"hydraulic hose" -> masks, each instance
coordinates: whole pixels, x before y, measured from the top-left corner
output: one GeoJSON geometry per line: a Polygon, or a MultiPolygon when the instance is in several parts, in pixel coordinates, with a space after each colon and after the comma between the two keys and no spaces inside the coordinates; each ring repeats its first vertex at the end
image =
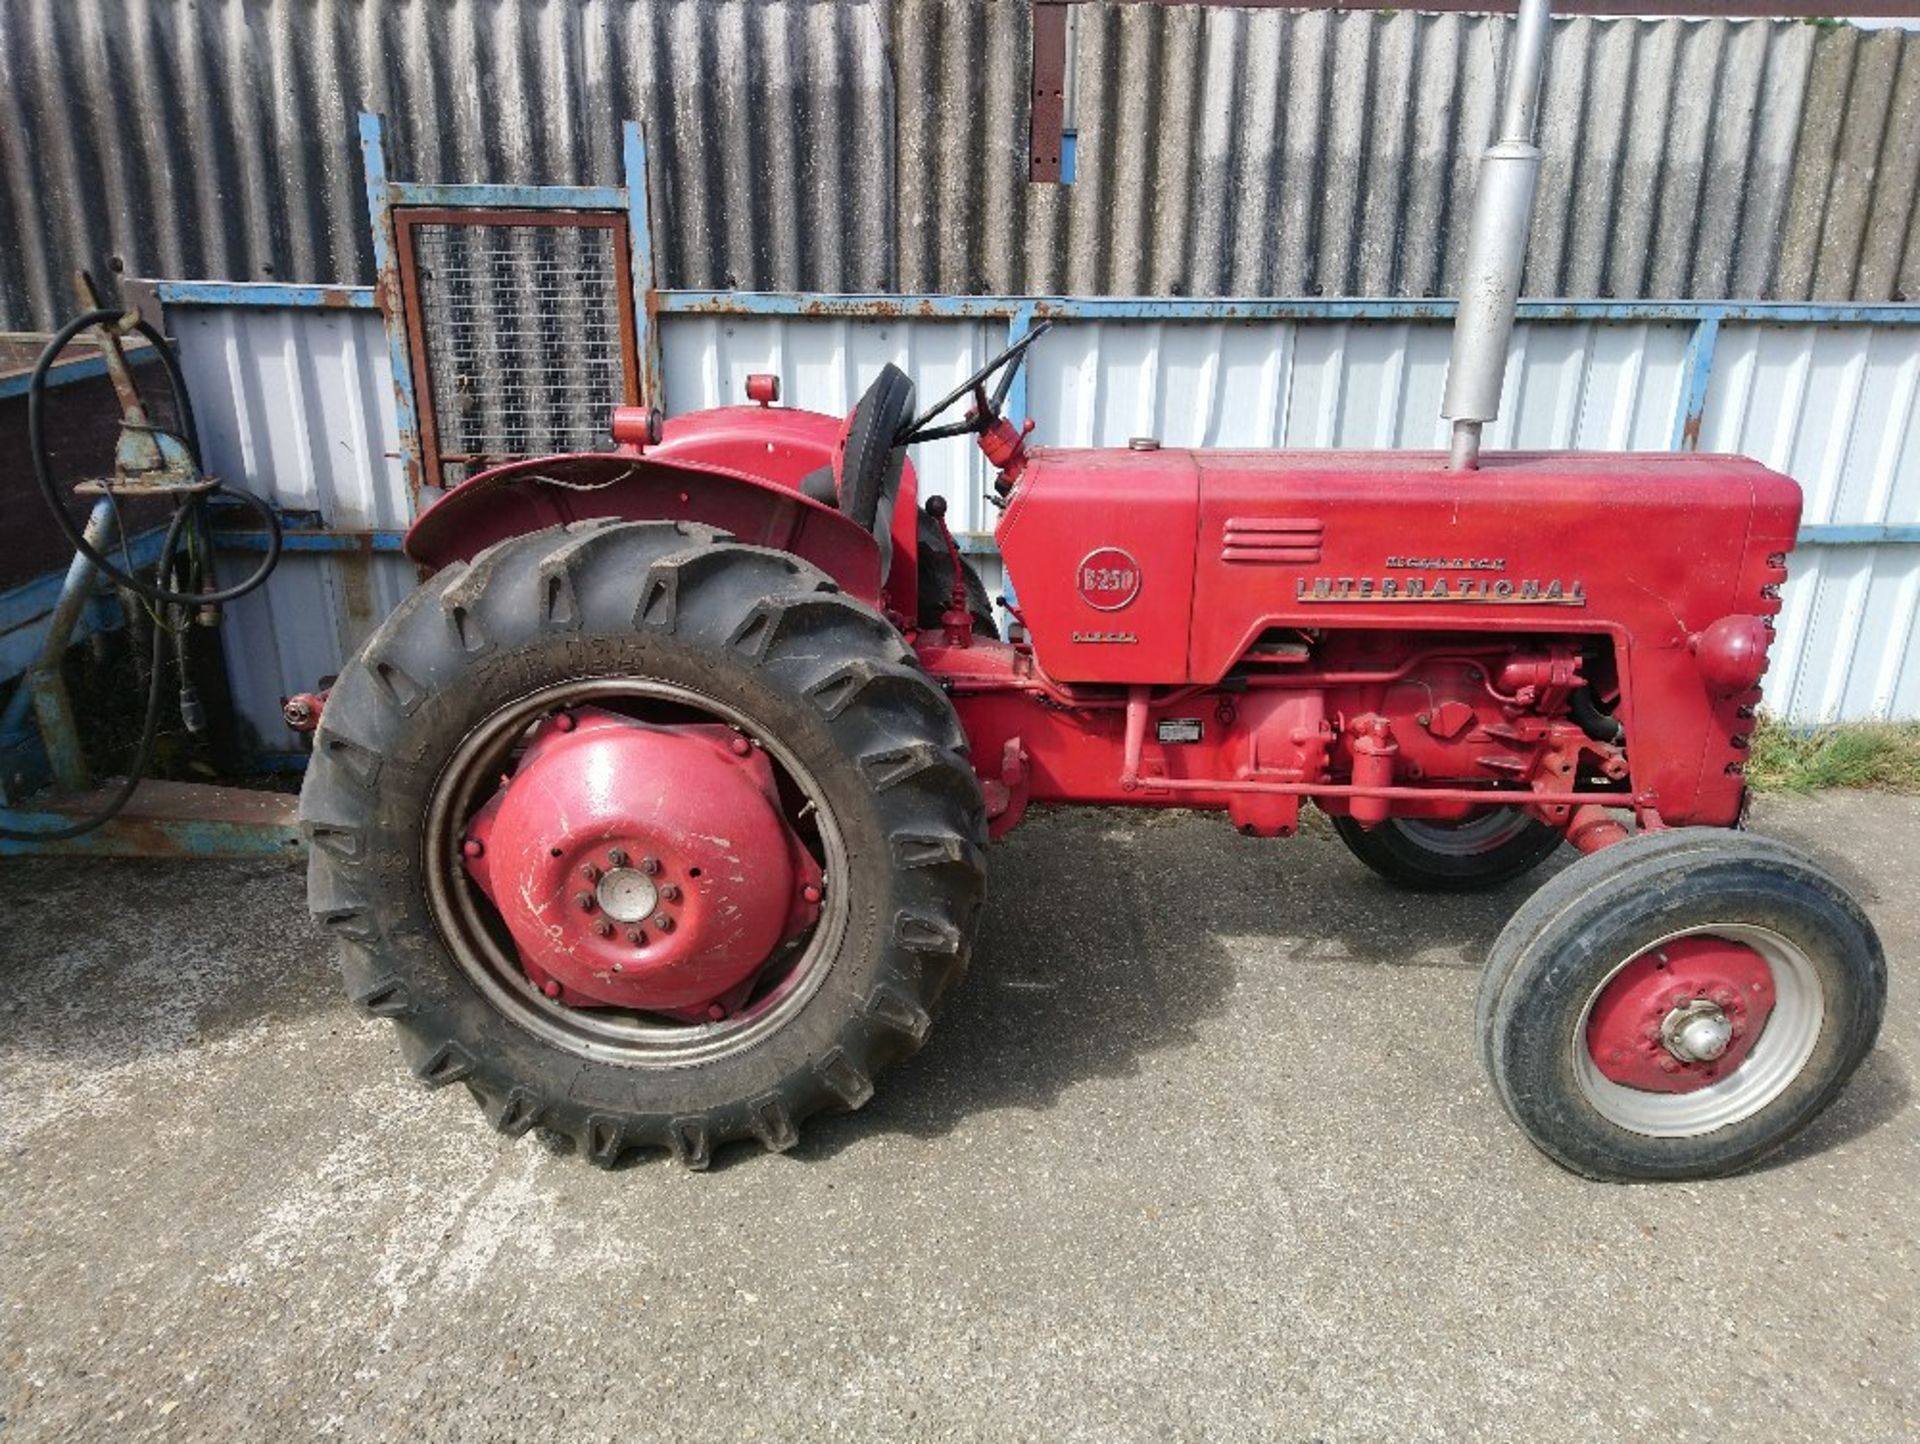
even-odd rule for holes
{"type": "MultiPolygon", "coordinates": [[[[91,545],[62,503],[51,474],[43,433],[47,373],[76,335],[88,327],[117,319],[124,313],[103,307],[79,315],[59,331],[41,353],[30,379],[28,394],[28,443],[35,481],[60,530],[74,548],[115,584],[155,602],[186,606],[216,605],[234,600],[262,586],[279,561],[283,539],[278,516],[268,503],[244,489],[218,485],[207,496],[226,494],[260,516],[267,539],[267,553],[253,572],[233,586],[209,593],[172,591],[157,581],[151,583],[119,567],[91,545]]],[[[166,373],[183,433],[199,464],[190,402],[178,362],[161,336],[144,320],[135,320],[134,329],[150,342],[166,373]]]]}

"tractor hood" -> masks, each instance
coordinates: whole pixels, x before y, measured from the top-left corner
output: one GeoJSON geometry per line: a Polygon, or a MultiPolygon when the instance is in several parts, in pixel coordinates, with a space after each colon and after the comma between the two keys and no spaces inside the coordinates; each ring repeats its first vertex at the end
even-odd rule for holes
{"type": "Polygon", "coordinates": [[[1772,614],[1802,500],[1797,483],[1748,459],[1713,454],[1489,453],[1476,471],[1451,471],[1443,453],[1168,450],[1038,449],[1015,491],[997,535],[1039,663],[1052,678],[1074,683],[1216,683],[1269,629],[1442,628],[1483,632],[1609,632],[1632,648],[1681,649],[1700,631],[1728,614],[1772,614]]]}

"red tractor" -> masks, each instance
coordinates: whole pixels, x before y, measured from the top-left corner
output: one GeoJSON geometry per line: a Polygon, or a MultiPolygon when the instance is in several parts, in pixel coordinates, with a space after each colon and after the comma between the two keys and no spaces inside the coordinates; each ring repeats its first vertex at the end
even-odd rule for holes
{"type": "Polygon", "coordinates": [[[519,462],[473,477],[421,515],[407,551],[436,573],[381,627],[330,690],[303,794],[314,912],[337,932],[352,999],[397,1024],[411,1068],[429,1084],[465,1083],[501,1130],[557,1129],[597,1164],[657,1146],[697,1167],[733,1138],[785,1149],[810,1113],[864,1104],[880,1071],[924,1042],[934,1006],[969,964],[989,845],[1037,802],[1214,809],[1249,835],[1289,836],[1310,799],[1362,862],[1403,887],[1458,891],[1515,879],[1569,841],[1583,853],[1520,909],[1494,946],[1479,994],[1480,1047],[1502,1103],[1541,1148],[1572,1169],[1601,1178],[1687,1178],[1738,1169],[1776,1147],[1827,1105],[1871,1046],[1884,1003],[1885,965],[1871,925],[1838,885],[1787,846],[1741,832],[1744,759],[1801,498],[1794,482],[1745,459],[1682,455],[1506,455],[1452,471],[1441,454],[1032,449],[1001,412],[1009,380],[1042,327],[920,417],[908,378],[889,365],[845,418],[777,407],[772,377],[753,378],[751,403],[661,421],[638,408],[615,413],[616,451],[519,462]],[[938,497],[921,506],[907,444],[970,431],[998,470],[999,542],[1018,591],[1019,640],[1001,640],[983,588],[947,533],[938,497]]]}
{"type": "Polygon", "coordinates": [[[1215,809],[1251,835],[1289,836],[1310,799],[1362,862],[1402,887],[1461,891],[1516,879],[1568,841],[1583,853],[1522,906],[1496,942],[1479,990],[1479,1044],[1501,1102],[1537,1145],[1566,1166],[1599,1179],[1688,1178],[1737,1170],[1776,1148],[1830,1103],[1872,1045],[1885,1004],[1885,963],[1872,926],[1836,882],[1787,846],[1740,832],[1746,755],[1801,498],[1793,481],[1739,457],[1477,453],[1481,425],[1496,415],[1540,153],[1531,141],[1548,29],[1547,0],[1521,0],[1497,142],[1482,158],[1443,414],[1453,419],[1453,454],[1041,448],[1002,413],[1011,380],[1042,325],[921,416],[908,377],[887,366],[845,418],[780,408],[772,376],[749,381],[749,403],[661,422],[651,410],[615,412],[615,451],[522,461],[473,476],[420,516],[406,550],[436,573],[380,627],[330,691],[302,797],[314,913],[336,931],[352,999],[397,1024],[412,1070],[430,1085],[465,1083],[500,1130],[555,1129],[601,1165],[634,1148],[666,1148],[695,1168],[734,1138],[785,1150],[810,1113],[864,1104],[880,1071],[925,1041],[933,1008],[970,962],[988,848],[1037,802],[1215,809]],[[921,506],[908,445],[972,433],[997,473],[999,546],[1018,591],[1015,638],[1001,639],[985,592],[948,534],[939,497],[921,506]]]}

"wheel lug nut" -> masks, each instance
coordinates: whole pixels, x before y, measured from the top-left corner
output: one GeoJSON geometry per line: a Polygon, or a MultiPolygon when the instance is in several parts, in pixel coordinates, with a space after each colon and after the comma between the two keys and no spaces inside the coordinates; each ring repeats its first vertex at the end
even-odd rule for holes
{"type": "Polygon", "coordinates": [[[646,940],[643,930],[637,926],[626,929],[626,937],[628,942],[636,946],[644,946],[646,940]]]}
{"type": "Polygon", "coordinates": [[[1681,1063],[1670,1055],[1660,1058],[1659,1066],[1664,1072],[1673,1073],[1680,1071],[1681,1063]]]}
{"type": "Polygon", "coordinates": [[[601,876],[601,870],[594,864],[589,862],[582,865],[580,873],[584,880],[590,883],[596,883],[601,876]]]}
{"type": "Polygon", "coordinates": [[[658,858],[651,856],[643,856],[639,865],[643,874],[650,876],[657,875],[661,869],[661,864],[658,858]]]}
{"type": "Polygon", "coordinates": [[[658,888],[658,894],[661,900],[668,902],[678,902],[682,895],[678,885],[667,884],[658,888]]]}
{"type": "Polygon", "coordinates": [[[653,924],[660,932],[669,933],[674,929],[675,922],[671,915],[660,913],[653,918],[653,924]]]}
{"type": "Polygon", "coordinates": [[[596,904],[594,896],[591,892],[584,892],[576,895],[576,903],[583,912],[592,912],[595,908],[596,904]]]}
{"type": "Polygon", "coordinates": [[[594,931],[599,937],[604,938],[612,936],[614,929],[613,924],[603,917],[594,924],[594,931]]]}
{"type": "Polygon", "coordinates": [[[614,868],[624,867],[628,861],[628,855],[625,850],[617,847],[610,850],[608,854],[609,865],[614,868]]]}
{"type": "Polygon", "coordinates": [[[476,838],[469,838],[462,843],[462,853],[469,858],[477,858],[483,855],[485,850],[484,843],[476,838]]]}

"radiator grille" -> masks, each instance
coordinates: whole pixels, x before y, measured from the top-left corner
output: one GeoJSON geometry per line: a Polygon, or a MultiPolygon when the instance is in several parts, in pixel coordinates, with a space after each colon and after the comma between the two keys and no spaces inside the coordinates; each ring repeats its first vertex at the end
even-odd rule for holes
{"type": "Polygon", "coordinates": [[[612,407],[635,399],[633,343],[624,232],[613,217],[569,215],[562,219],[518,216],[510,222],[462,212],[458,218],[422,215],[403,220],[403,279],[416,366],[416,402],[420,405],[426,482],[446,487],[489,465],[546,453],[605,449],[612,407]]]}

